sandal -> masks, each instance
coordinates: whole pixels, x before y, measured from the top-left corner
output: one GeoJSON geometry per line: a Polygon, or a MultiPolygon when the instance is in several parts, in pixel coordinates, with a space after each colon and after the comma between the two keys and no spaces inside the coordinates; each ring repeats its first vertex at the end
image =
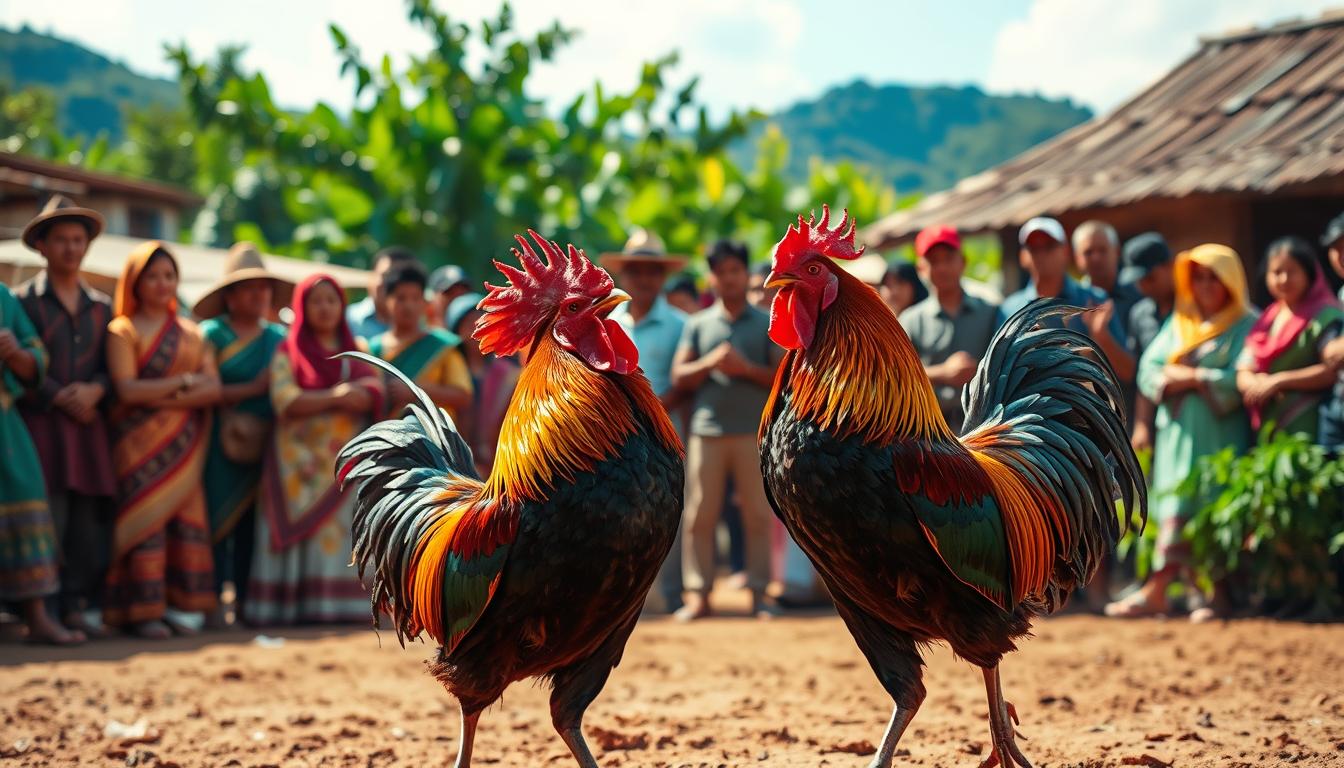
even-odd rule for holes
{"type": "Polygon", "coordinates": [[[86,638],[93,639],[105,638],[110,634],[106,625],[90,623],[81,613],[75,612],[66,616],[63,623],[68,628],[82,633],[86,638]]]}
{"type": "Polygon", "coordinates": [[[1146,592],[1141,589],[1122,599],[1106,604],[1104,608],[1104,613],[1107,617],[1116,618],[1147,618],[1165,616],[1168,611],[1167,605],[1160,606],[1156,605],[1146,592]]]}
{"type": "Polygon", "coordinates": [[[169,629],[173,635],[183,637],[191,637],[199,634],[200,630],[168,617],[165,617],[162,621],[169,629]]]}

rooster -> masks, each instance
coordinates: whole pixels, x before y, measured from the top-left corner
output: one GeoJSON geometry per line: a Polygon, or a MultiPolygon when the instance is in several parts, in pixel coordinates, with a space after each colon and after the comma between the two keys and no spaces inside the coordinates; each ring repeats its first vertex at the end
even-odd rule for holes
{"type": "Polygon", "coordinates": [[[391,616],[400,643],[426,633],[439,647],[429,670],[460,703],[462,723],[457,768],[469,766],[479,715],[514,681],[537,677],[550,684],[552,723],[581,767],[597,765],[582,735],[581,719],[620,659],[653,580],[672,545],[682,509],[684,468],[681,441],[641,370],[633,343],[608,313],[629,296],[615,288],[610,276],[572,245],[566,251],[529,230],[545,258],[544,262],[521,235],[513,252],[522,269],[495,262],[508,283],[488,288],[474,334],[487,354],[529,353],[506,415],[492,472],[483,481],[476,473],[470,451],[448,416],[392,367],[364,357],[402,380],[417,397],[404,418],[375,425],[350,442],[338,456],[337,473],[342,483],[359,483],[353,530],[353,558],[362,576],[370,571],[375,628],[382,613],[391,616]]]}
{"type": "Polygon", "coordinates": [[[899,739],[923,700],[921,647],[944,640],[958,656],[982,668],[988,701],[992,750],[982,765],[1030,766],[1014,741],[1017,713],[1001,691],[998,665],[1039,614],[1052,612],[1090,578],[1121,532],[1115,501],[1120,496],[1128,513],[1138,502],[1146,519],[1147,493],[1125,430],[1116,378],[1095,343],[1072,329],[1042,327],[1042,321],[1078,311],[1043,299],[1018,312],[998,331],[963,396],[967,418],[961,438],[948,427],[911,340],[877,294],[831,261],[858,258],[848,214],[831,230],[826,207],[820,220],[800,218],[777,245],[766,287],[780,289],[772,304],[770,336],[787,351],[763,415],[760,437],[763,475],[772,507],[821,574],[847,627],[896,706],[871,767],[889,767],[899,739]]]}

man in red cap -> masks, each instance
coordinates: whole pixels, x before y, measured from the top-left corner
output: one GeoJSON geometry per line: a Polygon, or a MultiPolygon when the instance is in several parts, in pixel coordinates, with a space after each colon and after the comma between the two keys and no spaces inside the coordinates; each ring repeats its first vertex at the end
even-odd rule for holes
{"type": "Polygon", "coordinates": [[[917,351],[934,388],[944,417],[954,429],[959,431],[964,417],[960,398],[962,386],[972,378],[978,361],[984,356],[997,325],[998,308],[964,291],[961,282],[966,266],[959,235],[954,227],[934,224],[920,232],[915,240],[915,251],[925,267],[933,291],[929,297],[905,310],[899,318],[917,351]]]}

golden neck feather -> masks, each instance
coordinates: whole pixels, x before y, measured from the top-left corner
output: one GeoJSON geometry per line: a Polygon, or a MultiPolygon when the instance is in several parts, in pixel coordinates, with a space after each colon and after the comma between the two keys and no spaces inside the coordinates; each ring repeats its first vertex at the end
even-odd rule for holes
{"type": "Polygon", "coordinates": [[[679,451],[682,447],[671,422],[641,371],[626,375],[598,373],[559,346],[548,333],[541,335],[523,369],[502,424],[494,464],[484,490],[486,495],[514,500],[540,500],[557,480],[572,480],[576,473],[589,471],[599,462],[611,456],[639,427],[641,413],[659,441],[679,451]]]}
{"type": "Polygon", "coordinates": [[[836,270],[841,283],[836,301],[821,311],[814,340],[806,349],[792,351],[785,359],[766,413],[768,419],[775,400],[784,389],[790,394],[789,407],[799,417],[808,418],[842,438],[857,435],[873,443],[889,443],[901,439],[932,440],[956,440],[955,435],[945,421],[918,354],[897,319],[873,289],[843,271],[836,270]]]}

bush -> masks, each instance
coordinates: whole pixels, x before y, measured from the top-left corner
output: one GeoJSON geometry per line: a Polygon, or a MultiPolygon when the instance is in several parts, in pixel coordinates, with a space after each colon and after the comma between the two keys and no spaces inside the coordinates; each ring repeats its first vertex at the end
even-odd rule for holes
{"type": "Polygon", "coordinates": [[[1262,431],[1257,445],[1242,456],[1229,447],[1202,460],[1178,492],[1210,500],[1189,521],[1184,532],[1192,547],[1192,562],[1201,580],[1214,581],[1235,573],[1257,599],[1279,604],[1309,606],[1318,613],[1339,608],[1337,577],[1332,559],[1344,546],[1344,457],[1335,457],[1300,434],[1273,433],[1271,424],[1262,431]]]}

